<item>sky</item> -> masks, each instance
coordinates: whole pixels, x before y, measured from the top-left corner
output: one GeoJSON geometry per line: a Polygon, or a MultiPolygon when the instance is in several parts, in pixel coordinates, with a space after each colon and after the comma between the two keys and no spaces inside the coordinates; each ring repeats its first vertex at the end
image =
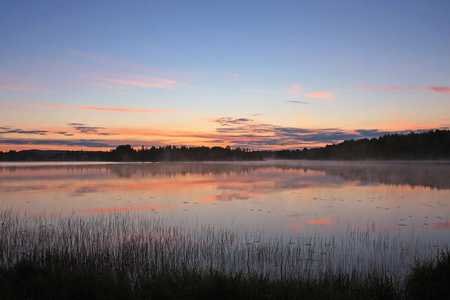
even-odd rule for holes
{"type": "Polygon", "coordinates": [[[5,0],[0,3],[0,151],[31,149],[88,150],[108,150],[127,143],[136,148],[167,145],[240,147],[255,150],[297,149],[317,147],[352,139],[379,137],[385,134],[450,128],[450,1],[381,0],[373,1],[213,1],[64,1],[22,1],[5,0]]]}

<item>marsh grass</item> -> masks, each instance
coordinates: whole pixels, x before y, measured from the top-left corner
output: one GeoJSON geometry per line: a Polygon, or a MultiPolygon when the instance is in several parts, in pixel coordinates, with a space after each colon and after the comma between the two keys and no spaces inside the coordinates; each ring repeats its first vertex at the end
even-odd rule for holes
{"type": "Polygon", "coordinates": [[[23,214],[4,209],[0,214],[1,223],[0,240],[1,289],[4,299],[57,299],[62,297],[69,299],[191,299],[203,298],[228,299],[326,299],[330,298],[345,299],[399,299],[407,295],[403,288],[414,286],[414,276],[408,275],[408,268],[416,262],[414,272],[427,274],[417,261],[424,261],[426,266],[434,267],[440,264],[435,261],[438,249],[413,239],[406,241],[388,233],[371,230],[361,231],[350,226],[344,235],[325,237],[315,234],[298,235],[295,239],[279,236],[265,236],[263,232],[211,227],[206,225],[198,225],[194,227],[166,225],[162,219],[145,217],[127,213],[102,214],[85,217],[77,215],[64,216],[39,214],[23,214]]]}

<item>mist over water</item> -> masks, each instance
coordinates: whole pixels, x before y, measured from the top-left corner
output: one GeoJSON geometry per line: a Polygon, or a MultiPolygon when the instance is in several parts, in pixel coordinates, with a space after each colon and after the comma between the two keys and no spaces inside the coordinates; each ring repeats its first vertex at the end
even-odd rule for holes
{"type": "Polygon", "coordinates": [[[405,236],[413,236],[428,240],[449,243],[450,185],[450,162],[325,162],[303,161],[267,161],[263,162],[209,163],[126,163],[104,164],[42,163],[0,164],[0,203],[3,208],[18,209],[22,212],[38,212],[86,215],[127,211],[139,213],[147,217],[159,217],[174,225],[193,226],[200,223],[223,227],[231,227],[241,230],[262,230],[267,233],[279,233],[292,238],[297,234],[314,233],[329,235],[344,233],[351,228],[363,231],[388,231],[405,236]]]}

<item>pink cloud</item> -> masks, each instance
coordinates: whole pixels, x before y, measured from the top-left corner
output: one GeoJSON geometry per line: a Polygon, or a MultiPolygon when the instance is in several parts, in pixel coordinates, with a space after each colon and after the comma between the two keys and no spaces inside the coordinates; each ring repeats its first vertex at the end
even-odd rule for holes
{"type": "Polygon", "coordinates": [[[430,90],[438,92],[449,93],[450,93],[450,87],[430,87],[430,90]]]}
{"type": "MultiPolygon", "coordinates": [[[[87,78],[88,78],[105,82],[110,83],[118,84],[119,86],[138,87],[157,89],[172,89],[182,86],[178,81],[162,78],[130,74],[123,73],[115,74],[114,73],[106,76],[94,76],[79,74],[75,74],[87,78]]],[[[111,89],[111,86],[107,87],[111,89]]]]}
{"type": "Polygon", "coordinates": [[[300,91],[301,87],[302,86],[298,84],[294,84],[293,86],[284,90],[286,93],[296,95],[301,95],[300,91]]]}
{"type": "Polygon", "coordinates": [[[396,110],[388,110],[388,112],[386,112],[390,115],[397,114],[400,112],[396,110]]]}
{"type": "Polygon", "coordinates": [[[424,88],[404,87],[379,87],[375,86],[359,85],[355,85],[365,90],[380,91],[432,91],[446,93],[450,93],[450,88],[448,87],[434,87],[424,88]]]}
{"type": "Polygon", "coordinates": [[[321,98],[325,99],[334,98],[335,96],[335,95],[328,92],[314,92],[305,95],[306,97],[315,98],[321,98]]]}
{"type": "Polygon", "coordinates": [[[8,90],[12,90],[29,91],[35,91],[34,89],[26,88],[27,87],[15,86],[0,86],[0,89],[8,90]]]}
{"type": "Polygon", "coordinates": [[[52,107],[60,109],[73,109],[86,110],[103,111],[107,111],[127,113],[149,113],[156,114],[169,113],[173,113],[178,112],[177,110],[159,109],[132,109],[126,108],[106,107],[102,107],[80,106],[76,106],[60,104],[49,103],[34,101],[30,101],[33,103],[45,106],[52,107]]]}
{"type": "Polygon", "coordinates": [[[91,86],[100,88],[113,89],[126,89],[127,87],[117,85],[107,84],[109,83],[97,82],[92,82],[83,80],[78,81],[83,84],[85,84],[91,86]]]}
{"type": "MultiPolygon", "coordinates": [[[[99,62],[105,64],[117,66],[128,69],[133,70],[141,70],[146,72],[155,73],[161,73],[165,74],[169,76],[179,77],[192,78],[200,76],[200,74],[180,70],[163,68],[153,66],[137,64],[121,61],[107,57],[95,54],[89,53],[68,49],[60,49],[62,51],[72,55],[89,59],[95,62],[99,62]]],[[[232,74],[231,72],[227,74],[232,74]]]]}

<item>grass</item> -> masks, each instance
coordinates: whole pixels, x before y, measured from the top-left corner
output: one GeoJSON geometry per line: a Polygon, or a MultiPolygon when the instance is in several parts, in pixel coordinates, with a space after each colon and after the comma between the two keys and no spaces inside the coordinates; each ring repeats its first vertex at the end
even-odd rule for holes
{"type": "Polygon", "coordinates": [[[75,215],[65,216],[28,215],[3,209],[0,213],[0,299],[225,299],[430,299],[449,294],[450,250],[441,250],[440,255],[432,245],[423,244],[416,240],[404,241],[386,232],[360,231],[351,227],[343,236],[323,237],[316,235],[300,235],[294,240],[276,236],[265,237],[262,232],[233,230],[200,225],[195,228],[167,225],[160,219],[149,219],[129,214],[108,214],[85,217],[75,215]]]}

